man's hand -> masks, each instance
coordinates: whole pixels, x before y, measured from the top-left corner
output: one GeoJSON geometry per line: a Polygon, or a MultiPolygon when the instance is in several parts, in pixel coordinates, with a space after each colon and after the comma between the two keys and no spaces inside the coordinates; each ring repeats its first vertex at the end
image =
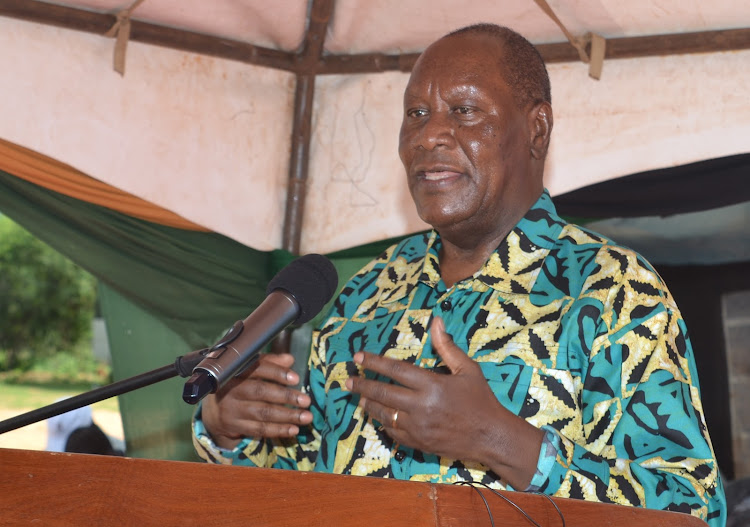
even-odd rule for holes
{"type": "Polygon", "coordinates": [[[299,376],[291,369],[295,358],[289,354],[263,354],[259,360],[256,367],[231,380],[214,395],[207,396],[203,402],[202,415],[203,423],[214,441],[218,446],[229,449],[234,448],[243,437],[265,438],[294,437],[299,431],[299,426],[309,424],[312,420],[312,414],[307,409],[311,402],[309,396],[288,386],[295,386],[299,381],[299,376]]]}
{"type": "Polygon", "coordinates": [[[436,317],[430,328],[433,346],[450,370],[451,374],[445,375],[420,368],[414,365],[364,352],[355,353],[354,360],[366,369],[390,378],[398,384],[391,384],[352,376],[346,383],[351,392],[361,394],[360,405],[374,419],[382,423],[389,435],[401,444],[452,459],[480,462],[494,471],[515,488],[523,489],[527,487],[536,468],[543,432],[510,412],[500,404],[490,388],[479,365],[458,348],[446,332],[442,319],[436,317]]]}

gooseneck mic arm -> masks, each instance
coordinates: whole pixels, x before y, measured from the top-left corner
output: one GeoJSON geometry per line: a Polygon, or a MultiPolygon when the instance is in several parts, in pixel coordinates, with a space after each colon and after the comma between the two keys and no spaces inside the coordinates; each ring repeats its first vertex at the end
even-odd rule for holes
{"type": "Polygon", "coordinates": [[[255,363],[263,347],[291,323],[306,323],[317,315],[332,297],[337,288],[338,278],[335,267],[326,257],[316,254],[308,254],[293,261],[285,267],[269,282],[266,299],[246,319],[236,322],[229,331],[212,347],[192,352],[177,358],[174,363],[52,404],[0,422],[0,434],[115,396],[176,376],[191,377],[184,387],[183,400],[194,405],[206,395],[219,389],[229,380],[255,363]]]}
{"type": "Polygon", "coordinates": [[[165,380],[176,376],[187,377],[191,375],[194,367],[203,360],[209,349],[205,348],[179,357],[171,364],[101,387],[10,418],[0,422],[0,434],[14,430],[67,412],[165,380]]]}

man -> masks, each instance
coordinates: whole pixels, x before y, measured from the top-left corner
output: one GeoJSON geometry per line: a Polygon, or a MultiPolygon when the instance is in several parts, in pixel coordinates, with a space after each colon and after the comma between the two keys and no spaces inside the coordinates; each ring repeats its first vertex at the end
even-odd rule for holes
{"type": "Polygon", "coordinates": [[[417,211],[435,231],[406,239],[370,263],[344,286],[327,320],[314,335],[307,391],[290,389],[297,381],[290,355],[266,356],[252,375],[235,381],[215,397],[207,398],[195,421],[196,447],[203,457],[212,461],[438,482],[475,481],[502,488],[692,513],[720,526],[724,521],[722,486],[702,413],[692,351],[676,305],[660,278],[640,256],[599,236],[562,221],[543,188],[543,170],[553,122],[548,79],[544,63],[532,45],[514,32],[488,24],[462,29],[433,43],[416,62],[406,89],[399,149],[417,211]]]}

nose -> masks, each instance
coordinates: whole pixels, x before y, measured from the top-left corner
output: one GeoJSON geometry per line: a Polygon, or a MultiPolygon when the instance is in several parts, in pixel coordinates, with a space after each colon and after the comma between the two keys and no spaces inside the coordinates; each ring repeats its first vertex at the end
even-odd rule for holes
{"type": "Polygon", "coordinates": [[[417,138],[417,146],[428,150],[432,150],[439,147],[452,147],[455,142],[454,128],[449,116],[442,112],[433,112],[419,125],[419,132],[417,138]]]}

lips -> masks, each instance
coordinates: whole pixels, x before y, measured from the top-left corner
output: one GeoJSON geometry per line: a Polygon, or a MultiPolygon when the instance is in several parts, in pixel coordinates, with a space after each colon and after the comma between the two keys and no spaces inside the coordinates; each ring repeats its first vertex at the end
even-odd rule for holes
{"type": "Polygon", "coordinates": [[[442,165],[433,165],[429,166],[418,166],[414,172],[416,173],[418,179],[431,182],[439,182],[448,180],[462,176],[463,172],[455,167],[442,165]]]}
{"type": "Polygon", "coordinates": [[[430,181],[441,181],[462,175],[458,172],[452,171],[428,171],[426,172],[421,172],[425,180],[430,181]]]}

